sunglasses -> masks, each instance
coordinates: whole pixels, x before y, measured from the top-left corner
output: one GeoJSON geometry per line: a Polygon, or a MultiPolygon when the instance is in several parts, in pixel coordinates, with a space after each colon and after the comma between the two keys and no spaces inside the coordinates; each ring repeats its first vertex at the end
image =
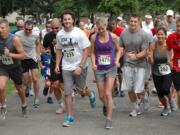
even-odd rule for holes
{"type": "Polygon", "coordinates": [[[32,29],[25,28],[26,31],[32,31],[32,29]]]}
{"type": "Polygon", "coordinates": [[[56,29],[56,30],[60,28],[58,27],[52,27],[52,29],[56,29]]]}

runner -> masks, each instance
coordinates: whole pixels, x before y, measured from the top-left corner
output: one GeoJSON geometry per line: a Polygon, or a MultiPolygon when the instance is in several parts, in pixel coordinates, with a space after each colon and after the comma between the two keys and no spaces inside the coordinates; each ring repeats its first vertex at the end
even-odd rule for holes
{"type": "Polygon", "coordinates": [[[179,82],[180,78],[180,17],[178,20],[177,18],[176,25],[176,32],[174,32],[168,36],[167,43],[168,48],[171,55],[172,72],[172,78],[174,86],[177,92],[178,101],[178,105],[180,109],[180,80],[179,82]]]}
{"type": "MultiPolygon", "coordinates": [[[[72,96],[71,96],[73,91],[82,91],[86,85],[86,79],[88,67],[88,65],[86,61],[88,56],[88,48],[90,45],[90,43],[88,39],[82,30],[74,26],[75,22],[75,17],[74,13],[68,10],[62,13],[61,18],[62,23],[64,27],[63,29],[58,32],[57,37],[56,65],[55,69],[57,73],[61,72],[59,66],[61,58],[62,60],[62,71],[64,83],[65,93],[65,99],[67,115],[66,120],[63,124],[64,127],[68,127],[73,124],[72,107],[72,96]]],[[[96,102],[95,96],[94,92],[90,92],[89,95],[90,102],[93,106],[96,102]]]]}
{"type": "Polygon", "coordinates": [[[130,18],[130,23],[129,28],[125,29],[122,33],[119,40],[120,41],[120,45],[123,51],[121,51],[121,56],[124,52],[124,64],[122,70],[123,74],[122,85],[121,89],[124,90],[128,90],[128,94],[131,102],[132,102],[133,108],[129,115],[132,117],[136,117],[139,114],[141,114],[140,109],[139,102],[142,98],[144,93],[145,73],[146,59],[148,44],[146,33],[140,28],[140,18],[137,14],[133,14],[130,18]]]}
{"type": "Polygon", "coordinates": [[[4,119],[5,119],[5,115],[7,111],[7,107],[5,102],[6,94],[5,90],[8,79],[11,78],[14,82],[15,86],[17,90],[21,100],[22,112],[23,116],[27,116],[27,105],[25,95],[23,88],[22,81],[22,71],[21,67],[20,60],[24,59],[24,51],[23,46],[19,38],[16,36],[10,33],[10,29],[8,21],[4,19],[0,19],[0,83],[0,108],[1,118],[4,119]]]}
{"type": "MultiPolygon", "coordinates": [[[[41,46],[40,42],[39,37],[38,35],[32,32],[33,26],[33,22],[28,20],[28,21],[25,22],[25,26],[24,30],[16,32],[16,34],[21,40],[23,44],[25,52],[25,59],[20,63],[22,63],[23,73],[24,84],[26,88],[27,89],[30,80],[29,71],[31,72],[32,76],[34,91],[35,95],[34,99],[34,103],[33,105],[36,109],[39,105],[39,98],[38,100],[39,94],[39,81],[37,71],[38,73],[38,62],[40,59],[40,50],[41,46]]],[[[25,91],[27,92],[27,90],[25,91]]]]}
{"type": "MultiPolygon", "coordinates": [[[[50,50],[52,57],[50,67],[50,77],[49,77],[51,84],[50,90],[48,89],[50,88],[45,86],[43,91],[44,95],[45,93],[49,93],[48,94],[47,102],[49,103],[53,102],[52,97],[52,92],[54,92],[54,94],[58,103],[59,106],[57,110],[56,109],[56,114],[61,114],[65,112],[65,107],[64,102],[62,98],[62,92],[64,89],[64,87],[62,75],[61,73],[59,74],[55,73],[55,66],[56,62],[55,59],[55,55],[56,47],[55,49],[56,41],[56,36],[58,32],[62,27],[61,23],[58,18],[54,18],[51,22],[51,25],[52,31],[46,34],[43,41],[43,46],[45,49],[50,48],[50,50]]],[[[61,63],[59,66],[61,67],[61,63]]]]}
{"type": "Polygon", "coordinates": [[[170,56],[169,58],[166,42],[167,30],[163,27],[161,27],[157,29],[157,34],[156,32],[157,40],[154,44],[150,46],[149,59],[149,61],[152,65],[152,74],[155,87],[157,90],[158,97],[161,103],[163,104],[164,108],[162,112],[161,111],[161,116],[167,116],[171,111],[171,109],[169,107],[169,102],[171,108],[171,99],[170,90],[172,83],[171,74],[171,70],[170,66],[168,62],[170,61],[170,56]]]}
{"type": "Polygon", "coordinates": [[[102,19],[98,19],[96,23],[98,30],[97,34],[93,34],[91,41],[91,55],[92,67],[95,73],[97,88],[98,86],[99,97],[103,104],[103,111],[106,118],[105,128],[108,129],[112,129],[112,105],[113,107],[112,92],[113,88],[115,79],[117,74],[117,66],[119,66],[120,53],[120,49],[118,41],[118,37],[114,34],[106,30],[108,24],[106,20],[101,18],[102,19]]]}

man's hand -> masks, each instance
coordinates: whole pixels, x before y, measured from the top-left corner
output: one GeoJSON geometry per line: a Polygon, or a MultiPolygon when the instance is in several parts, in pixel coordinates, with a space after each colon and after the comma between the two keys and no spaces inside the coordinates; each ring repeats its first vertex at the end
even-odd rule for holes
{"type": "Polygon", "coordinates": [[[82,68],[78,66],[78,68],[77,66],[73,73],[75,75],[79,76],[81,73],[83,69],[82,68]]]}
{"type": "Polygon", "coordinates": [[[4,55],[10,57],[10,51],[6,46],[4,49],[4,55]]]}

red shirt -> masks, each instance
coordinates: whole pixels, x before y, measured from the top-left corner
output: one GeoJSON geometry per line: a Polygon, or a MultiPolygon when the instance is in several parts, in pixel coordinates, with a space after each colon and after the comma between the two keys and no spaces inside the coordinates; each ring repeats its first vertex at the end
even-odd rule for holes
{"type": "Polygon", "coordinates": [[[116,27],[114,31],[112,32],[118,36],[120,36],[121,32],[122,34],[123,28],[119,27],[116,27]]]}
{"type": "Polygon", "coordinates": [[[180,35],[176,34],[178,33],[176,32],[173,33],[168,36],[167,43],[167,45],[169,50],[173,49],[174,54],[173,59],[173,69],[177,71],[180,71],[180,35]]]}

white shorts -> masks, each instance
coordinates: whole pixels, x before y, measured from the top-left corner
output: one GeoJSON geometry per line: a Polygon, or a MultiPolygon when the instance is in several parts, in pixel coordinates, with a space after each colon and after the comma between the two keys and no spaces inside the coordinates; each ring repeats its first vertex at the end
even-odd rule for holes
{"type": "Polygon", "coordinates": [[[142,93],[144,91],[145,75],[145,68],[133,67],[127,66],[123,66],[122,70],[123,72],[123,77],[122,81],[121,90],[126,91],[124,90],[132,91],[132,90],[136,93],[142,93]]]}

